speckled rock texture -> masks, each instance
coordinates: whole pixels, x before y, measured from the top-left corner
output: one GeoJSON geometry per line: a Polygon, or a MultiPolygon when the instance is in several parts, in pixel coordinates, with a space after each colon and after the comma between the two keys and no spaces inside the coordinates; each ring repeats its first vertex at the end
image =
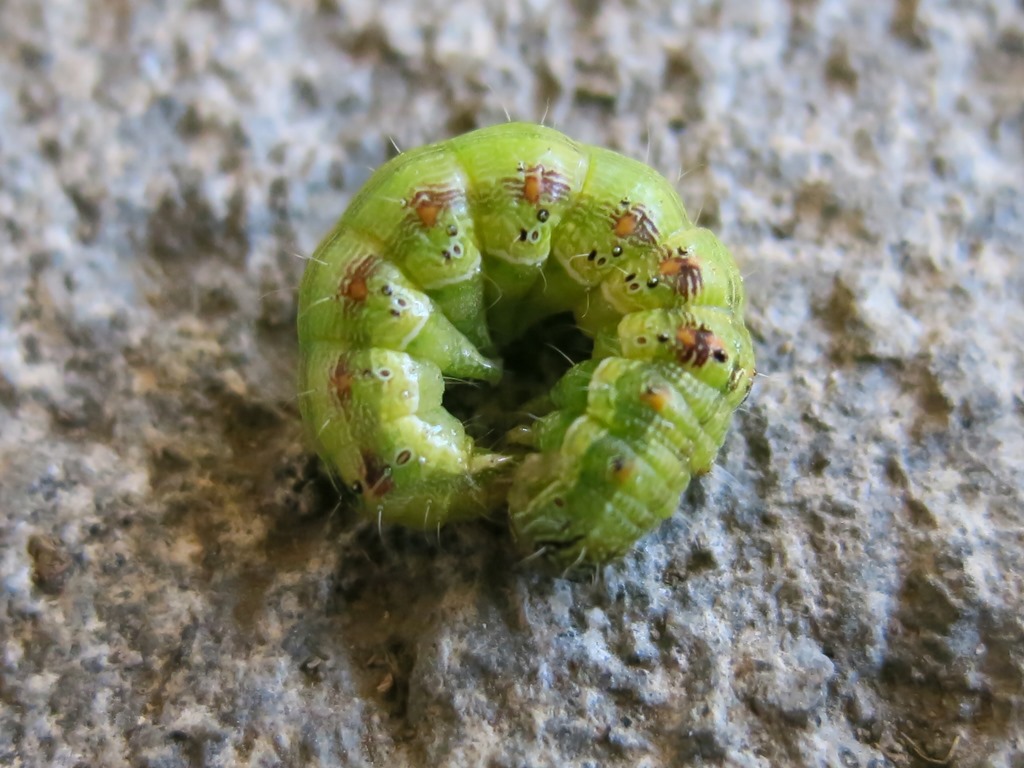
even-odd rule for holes
{"type": "Polygon", "coordinates": [[[1024,766],[1024,4],[1014,0],[596,2],[413,0],[202,0],[174,2],[4,0],[0,19],[0,764],[14,766],[844,766],[1024,766]],[[363,523],[337,496],[304,446],[296,406],[295,290],[306,256],[371,171],[395,151],[505,119],[504,110],[649,161],[677,183],[684,201],[731,246],[746,276],[761,378],[735,423],[716,470],[692,486],[675,517],[625,559],[590,578],[566,578],[517,562],[500,518],[425,535],[363,523]]]}

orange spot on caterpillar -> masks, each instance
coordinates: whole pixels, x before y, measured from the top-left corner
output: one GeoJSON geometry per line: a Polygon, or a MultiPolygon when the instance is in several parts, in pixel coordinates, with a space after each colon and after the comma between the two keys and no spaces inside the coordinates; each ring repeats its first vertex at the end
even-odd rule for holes
{"type": "Polygon", "coordinates": [[[640,398],[641,402],[650,407],[656,412],[661,413],[667,405],[669,400],[669,395],[665,388],[660,386],[647,386],[641,393],[640,398]]]}
{"type": "Polygon", "coordinates": [[[612,223],[612,230],[615,235],[622,238],[632,239],[645,244],[652,244],[656,242],[659,232],[652,219],[644,207],[638,204],[633,204],[623,213],[613,216],[612,223]]]}
{"type": "Polygon", "coordinates": [[[532,204],[536,204],[540,202],[542,191],[542,179],[535,175],[531,175],[526,177],[523,184],[522,195],[524,199],[532,204]]]}
{"type": "Polygon", "coordinates": [[[699,262],[695,258],[687,256],[670,256],[659,262],[659,274],[680,295],[687,299],[696,295],[703,287],[703,277],[699,262]]]}
{"type": "Polygon", "coordinates": [[[564,176],[554,169],[547,169],[542,165],[538,164],[521,170],[522,178],[507,178],[503,180],[503,186],[531,205],[537,205],[544,201],[556,201],[567,197],[570,190],[568,182],[564,176]]]}
{"type": "Polygon", "coordinates": [[[432,228],[436,224],[441,213],[448,209],[460,196],[460,191],[455,188],[433,187],[416,190],[412,195],[409,204],[415,213],[421,225],[426,228],[432,228]]]}
{"type": "Polygon", "coordinates": [[[337,293],[338,298],[360,303],[365,301],[369,293],[368,280],[378,260],[376,256],[368,255],[355,262],[346,272],[339,285],[337,293]]]}
{"type": "Polygon", "coordinates": [[[630,211],[616,219],[613,228],[614,234],[619,237],[629,237],[635,232],[637,223],[636,218],[630,211]]]}
{"type": "Polygon", "coordinates": [[[676,341],[679,347],[676,356],[680,363],[691,363],[696,367],[700,367],[706,364],[709,358],[713,358],[718,362],[725,362],[728,358],[724,345],[721,339],[705,327],[693,328],[685,325],[678,328],[676,334],[676,341]]]}
{"type": "Polygon", "coordinates": [[[622,457],[615,457],[610,464],[610,475],[613,480],[620,485],[626,483],[633,475],[635,471],[635,463],[622,457]]]}

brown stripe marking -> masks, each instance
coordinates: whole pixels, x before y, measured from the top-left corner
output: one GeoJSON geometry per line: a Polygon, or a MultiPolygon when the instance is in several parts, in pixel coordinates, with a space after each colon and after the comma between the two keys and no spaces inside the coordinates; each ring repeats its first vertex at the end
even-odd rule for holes
{"type": "Polygon", "coordinates": [[[394,482],[391,476],[391,469],[389,465],[383,462],[379,456],[364,450],[362,454],[364,488],[368,494],[379,498],[384,496],[394,488],[394,482]]]}
{"type": "Polygon", "coordinates": [[[337,360],[336,364],[329,377],[329,384],[337,399],[343,406],[350,401],[352,393],[352,386],[355,379],[350,369],[344,356],[340,356],[337,360]]]}
{"type": "Polygon", "coordinates": [[[541,164],[520,169],[521,178],[507,178],[503,180],[503,186],[531,205],[538,205],[546,201],[550,202],[560,200],[568,196],[570,189],[567,179],[556,170],[546,168],[541,164]]]}
{"type": "Polygon", "coordinates": [[[688,255],[685,250],[679,249],[680,255],[668,256],[659,263],[659,274],[678,294],[687,299],[692,298],[703,289],[703,277],[699,261],[695,258],[688,255]]]}
{"type": "Polygon", "coordinates": [[[711,357],[718,362],[725,362],[728,358],[723,341],[707,328],[703,326],[696,328],[682,324],[676,331],[676,340],[678,347],[676,356],[680,363],[690,363],[696,367],[703,367],[711,357]]]}
{"type": "Polygon", "coordinates": [[[653,244],[657,242],[659,232],[650,215],[642,205],[638,204],[630,205],[626,203],[626,211],[614,214],[612,218],[612,231],[619,238],[632,239],[645,244],[653,244]]]}

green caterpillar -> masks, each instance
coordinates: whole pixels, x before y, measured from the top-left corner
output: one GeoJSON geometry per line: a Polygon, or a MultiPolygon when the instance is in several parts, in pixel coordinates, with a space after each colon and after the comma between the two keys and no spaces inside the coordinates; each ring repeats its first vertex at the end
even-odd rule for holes
{"type": "Polygon", "coordinates": [[[422,528],[479,516],[507,503],[512,533],[524,553],[542,552],[560,563],[601,563],[618,557],[674,511],[691,476],[709,471],[734,411],[749,393],[755,373],[752,343],[743,321],[745,298],[741,276],[728,250],[707,230],[693,226],[672,186],[648,166],[607,150],[580,144],[544,126],[509,122],[401,154],[377,170],[317,249],[305,272],[299,296],[302,414],[320,456],[359,497],[368,517],[422,528]],[[502,377],[501,348],[545,318],[568,311],[593,343],[593,358],[570,368],[551,391],[546,415],[520,429],[513,445],[497,451],[479,446],[442,404],[446,377],[495,383],[502,377]]]}

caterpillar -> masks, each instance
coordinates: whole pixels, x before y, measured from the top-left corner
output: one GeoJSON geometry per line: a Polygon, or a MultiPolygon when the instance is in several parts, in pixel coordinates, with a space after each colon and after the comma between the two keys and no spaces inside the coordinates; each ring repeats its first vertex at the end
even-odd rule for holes
{"type": "Polygon", "coordinates": [[[561,564],[602,563],[621,557],[636,541],[673,513],[691,477],[710,470],[736,408],[749,394],[755,373],[752,342],[744,321],[744,283],[730,253],[709,230],[694,226],[670,183],[647,165],[606,149],[577,143],[554,128],[509,122],[402,153],[377,169],[309,259],[299,291],[298,324],[302,416],[315,448],[330,469],[355,493],[367,517],[422,528],[480,516],[507,504],[512,535],[524,554],[540,553],[561,564]],[[442,403],[447,381],[470,380],[493,386],[503,378],[502,352],[509,343],[567,311],[592,344],[591,358],[570,367],[534,409],[535,421],[517,427],[501,445],[483,445],[442,403]]]}

